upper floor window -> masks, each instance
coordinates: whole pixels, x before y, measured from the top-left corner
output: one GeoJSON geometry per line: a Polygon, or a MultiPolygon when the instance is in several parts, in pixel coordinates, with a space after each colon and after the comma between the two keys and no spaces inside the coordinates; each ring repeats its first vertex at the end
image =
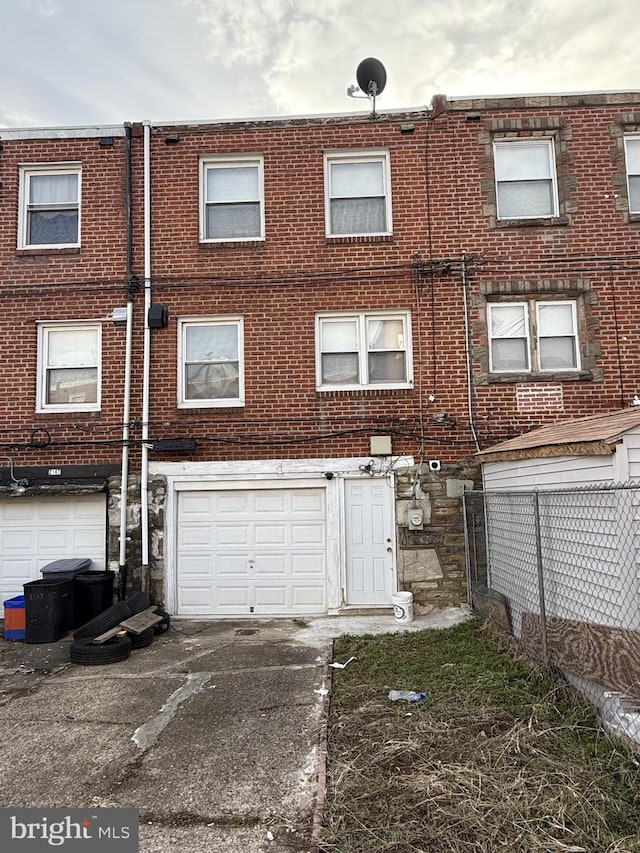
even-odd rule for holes
{"type": "Polygon", "coordinates": [[[326,153],[325,158],[325,183],[326,235],[333,236],[387,235],[391,233],[391,207],[388,151],[360,152],[346,152],[326,153]]]}
{"type": "Polygon", "coordinates": [[[527,219],[558,216],[558,198],[553,138],[533,139],[528,138],[520,140],[494,140],[494,155],[498,219],[527,219]]]}
{"type": "Polygon", "coordinates": [[[238,241],[264,239],[263,166],[262,158],[226,157],[201,161],[201,216],[200,237],[201,241],[238,241]]]}
{"type": "Polygon", "coordinates": [[[101,379],[101,324],[78,322],[74,323],[41,323],[38,327],[38,370],[37,411],[95,411],[100,409],[101,379]]]}
{"type": "Polygon", "coordinates": [[[180,407],[231,406],[244,405],[243,330],[242,318],[237,317],[184,319],[179,322],[179,363],[178,402],[180,407]]]}
{"type": "Polygon", "coordinates": [[[488,315],[490,372],[552,372],[580,369],[580,362],[576,305],[575,301],[553,301],[533,300],[529,302],[488,303],[488,315]]]}
{"type": "Polygon", "coordinates": [[[78,164],[60,164],[58,165],[38,165],[21,167],[20,176],[20,194],[18,244],[19,248],[41,247],[52,248],[80,246],[80,210],[81,170],[78,164]]]}
{"type": "Polygon", "coordinates": [[[335,389],[344,390],[368,388],[412,388],[412,373],[410,343],[410,315],[406,313],[385,314],[373,312],[360,314],[346,313],[321,315],[317,316],[316,339],[317,387],[321,390],[335,389]]]}
{"type": "Polygon", "coordinates": [[[640,136],[625,137],[625,152],[629,207],[629,213],[640,214],[640,136]]]}

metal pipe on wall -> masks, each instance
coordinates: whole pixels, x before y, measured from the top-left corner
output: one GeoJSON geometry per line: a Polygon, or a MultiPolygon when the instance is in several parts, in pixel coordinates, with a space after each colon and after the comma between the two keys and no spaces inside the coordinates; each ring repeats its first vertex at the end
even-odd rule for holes
{"type": "Polygon", "coordinates": [[[149,310],[151,306],[151,172],[150,168],[151,144],[151,125],[148,121],[143,124],[144,130],[144,326],[143,359],[141,472],[141,557],[142,589],[148,591],[150,586],[149,569],[149,504],[148,500],[149,460],[148,447],[149,431],[150,366],[150,343],[149,310]]]}

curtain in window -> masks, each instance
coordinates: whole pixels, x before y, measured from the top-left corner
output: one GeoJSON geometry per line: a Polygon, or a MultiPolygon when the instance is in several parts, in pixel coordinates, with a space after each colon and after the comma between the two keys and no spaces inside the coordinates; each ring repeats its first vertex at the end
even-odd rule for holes
{"type": "Polygon", "coordinates": [[[97,402],[98,375],[98,342],[97,331],[90,329],[67,329],[63,330],[50,330],[47,335],[46,401],[48,405],[60,404],[91,403],[97,402]]]}
{"type": "Polygon", "coordinates": [[[330,163],[330,192],[331,234],[342,234],[384,233],[387,229],[383,163],[379,161],[354,163],[330,163]]]}
{"type": "Polygon", "coordinates": [[[238,350],[238,327],[234,324],[199,325],[185,326],[185,400],[207,399],[240,399],[240,368],[238,350]]]}
{"type": "Polygon", "coordinates": [[[550,143],[541,144],[514,143],[497,145],[495,149],[495,165],[498,199],[498,213],[501,218],[514,218],[544,216],[554,215],[554,194],[550,158],[551,150],[550,143]]]}
{"type": "Polygon", "coordinates": [[[27,244],[46,245],[74,244],[78,242],[78,174],[36,174],[29,177],[29,193],[27,235],[27,244]]]}
{"type": "Polygon", "coordinates": [[[496,371],[505,370],[529,370],[527,326],[526,311],[523,305],[490,306],[490,329],[492,370],[496,371]]]}
{"type": "Polygon", "coordinates": [[[336,385],[341,384],[360,384],[358,346],[358,328],[356,320],[344,320],[346,321],[324,322],[321,326],[321,378],[322,384],[336,385]]]}
{"type": "Polygon", "coordinates": [[[640,213],[640,139],[627,139],[625,148],[629,188],[629,210],[633,213],[640,213]]]}
{"type": "Polygon", "coordinates": [[[206,238],[211,239],[238,239],[259,237],[261,233],[258,168],[254,166],[208,168],[206,172],[206,238]]]}
{"type": "Polygon", "coordinates": [[[560,305],[539,303],[538,308],[538,325],[540,370],[551,370],[574,369],[578,366],[577,357],[577,350],[573,308],[572,304],[560,305]]]}
{"type": "Polygon", "coordinates": [[[404,381],[406,377],[406,358],[404,350],[404,325],[401,319],[369,319],[367,324],[368,346],[368,362],[369,382],[373,384],[394,381],[404,381]]]}

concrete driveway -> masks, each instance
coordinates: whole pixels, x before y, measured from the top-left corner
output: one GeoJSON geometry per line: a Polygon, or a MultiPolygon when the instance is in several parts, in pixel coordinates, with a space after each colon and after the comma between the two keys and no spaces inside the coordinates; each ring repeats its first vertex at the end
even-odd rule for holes
{"type": "Polygon", "coordinates": [[[158,636],[150,647],[137,650],[124,662],[100,666],[79,666],[69,663],[70,636],[56,643],[36,645],[0,640],[0,724],[3,735],[0,753],[0,807],[137,807],[140,811],[140,853],[195,852],[311,851],[318,788],[322,799],[322,742],[327,706],[321,691],[327,677],[332,638],[344,632],[367,633],[436,627],[469,617],[458,609],[401,626],[387,613],[375,619],[318,619],[304,627],[292,620],[225,622],[174,621],[169,633],[158,636]]]}

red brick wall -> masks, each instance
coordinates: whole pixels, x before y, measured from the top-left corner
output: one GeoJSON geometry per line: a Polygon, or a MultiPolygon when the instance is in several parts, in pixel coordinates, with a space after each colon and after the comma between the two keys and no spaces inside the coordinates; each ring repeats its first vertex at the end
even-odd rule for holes
{"type": "Polygon", "coordinates": [[[102,319],[111,315],[112,308],[126,303],[126,249],[124,139],[115,137],[113,147],[100,147],[97,138],[85,139],[70,138],[21,140],[3,139],[0,154],[0,357],[4,369],[0,373],[0,418],[2,425],[0,442],[18,465],[50,465],[118,462],[121,448],[111,445],[120,438],[122,419],[122,378],[124,370],[124,330],[108,321],[102,323],[103,358],[102,411],[36,414],[37,320],[102,319]],[[81,249],[17,250],[19,170],[20,164],[79,162],[82,167],[81,249]],[[40,441],[48,431],[52,442],[44,451],[28,446],[34,429],[40,441]]]}
{"type": "MultiPolygon", "coordinates": [[[[633,104],[603,102],[584,103],[568,98],[536,102],[454,102],[435,118],[419,113],[392,116],[255,122],[153,128],[151,139],[153,298],[170,308],[169,326],[152,332],[151,438],[196,436],[200,448],[187,458],[204,459],[368,455],[370,433],[393,432],[393,453],[417,455],[423,434],[426,457],[452,462],[474,452],[469,410],[461,256],[465,253],[475,386],[471,400],[474,426],[483,446],[546,422],[628,405],[636,392],[640,360],[635,322],[639,225],[627,216],[621,134],[633,126],[633,104]],[[581,328],[590,367],[578,377],[496,382],[485,374],[482,361],[487,345],[484,315],[486,295],[515,287],[553,293],[559,285],[565,294],[577,286],[586,302],[581,328]],[[411,390],[318,393],[315,389],[314,316],[321,310],[411,310],[415,388],[411,390]],[[557,129],[566,224],[505,227],[491,220],[489,134],[510,122],[525,133],[550,123],[557,129]],[[243,408],[177,409],[177,320],[182,315],[243,315],[245,340],[246,404],[243,408]],[[326,239],[324,232],[323,150],[378,147],[390,150],[394,237],[386,239],[326,239]],[[264,156],[266,240],[239,244],[199,244],[199,157],[243,152],[264,156]],[[449,415],[442,424],[433,420],[441,411],[449,415]],[[407,122],[416,125],[412,132],[400,131],[407,122]]],[[[101,148],[96,139],[4,140],[0,158],[1,347],[0,403],[5,447],[23,464],[119,461],[125,328],[104,320],[102,412],[35,415],[36,320],[105,318],[126,302],[125,140],[117,137],[112,148],[101,148]],[[81,161],[82,165],[82,248],[78,251],[16,251],[19,163],[81,161]],[[45,450],[22,448],[34,428],[48,429],[53,444],[45,450]]],[[[142,134],[138,126],[133,139],[134,273],[143,278],[142,134]]],[[[143,293],[136,293],[132,439],[140,438],[143,293]]]]}

